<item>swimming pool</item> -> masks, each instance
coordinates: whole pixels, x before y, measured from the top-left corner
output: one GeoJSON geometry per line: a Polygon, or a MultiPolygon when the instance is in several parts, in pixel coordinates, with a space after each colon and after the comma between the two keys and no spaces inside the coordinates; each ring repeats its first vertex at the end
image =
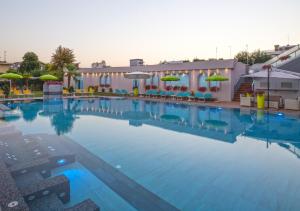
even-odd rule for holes
{"type": "MultiPolygon", "coordinates": [[[[300,210],[300,117],[286,116],[279,113],[270,114],[243,109],[226,109],[219,107],[190,106],[181,104],[153,102],[141,100],[117,99],[100,98],[80,100],[76,99],[11,103],[8,105],[22,113],[21,118],[7,118],[6,120],[15,126],[25,134],[43,133],[68,136],[76,144],[81,146],[94,156],[100,159],[108,165],[110,169],[114,169],[130,179],[134,183],[138,184],[162,202],[181,210],[300,210]]],[[[69,176],[70,169],[82,169],[90,180],[102,187],[100,196],[93,200],[106,210],[130,210],[139,209],[136,204],[120,190],[106,181],[96,180],[99,169],[88,168],[82,164],[77,165],[57,170],[56,174],[64,173],[69,176]],[[116,202],[117,206],[111,206],[111,202],[116,202]]],[[[84,199],[74,193],[71,202],[75,203],[84,199]]],[[[73,183],[79,192],[84,190],[85,186],[73,183]]]]}

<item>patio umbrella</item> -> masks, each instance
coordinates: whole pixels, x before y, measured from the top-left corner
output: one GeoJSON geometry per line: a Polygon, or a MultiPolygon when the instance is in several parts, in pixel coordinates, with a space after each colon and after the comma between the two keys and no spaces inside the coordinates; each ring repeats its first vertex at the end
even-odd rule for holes
{"type": "Polygon", "coordinates": [[[171,81],[178,81],[181,79],[179,77],[175,76],[164,76],[166,77],[162,77],[161,80],[162,81],[166,81],[164,82],[171,81]]]}
{"type": "Polygon", "coordinates": [[[3,73],[5,74],[1,74],[0,77],[1,78],[11,80],[22,79],[23,77],[23,76],[18,74],[12,73],[3,73]]]}
{"type": "Polygon", "coordinates": [[[132,72],[124,74],[124,77],[128,79],[135,79],[133,80],[142,79],[147,79],[151,77],[152,75],[152,74],[144,72],[132,72]]]}
{"type": "Polygon", "coordinates": [[[251,74],[243,76],[243,77],[258,78],[267,78],[268,83],[267,102],[267,106],[269,109],[269,96],[270,78],[289,79],[296,80],[300,80],[300,74],[296,74],[296,73],[279,69],[275,68],[274,68],[271,66],[266,65],[262,68],[266,69],[261,71],[255,72],[251,74]]]}
{"type": "Polygon", "coordinates": [[[11,89],[11,81],[13,80],[22,79],[23,77],[24,76],[14,73],[5,73],[3,74],[2,75],[1,73],[0,78],[6,79],[10,81],[10,91],[11,89]]]}
{"type": "Polygon", "coordinates": [[[229,79],[221,75],[213,75],[211,76],[206,78],[206,81],[228,81],[229,79]]]}
{"type": "Polygon", "coordinates": [[[152,74],[144,72],[132,72],[124,74],[124,77],[128,79],[133,79],[134,81],[134,95],[137,96],[138,94],[138,89],[137,80],[140,79],[147,79],[151,77],[152,75],[152,74]]]}
{"type": "Polygon", "coordinates": [[[57,77],[49,74],[45,74],[47,75],[43,75],[39,77],[40,80],[45,81],[56,81],[59,79],[57,77]]]}

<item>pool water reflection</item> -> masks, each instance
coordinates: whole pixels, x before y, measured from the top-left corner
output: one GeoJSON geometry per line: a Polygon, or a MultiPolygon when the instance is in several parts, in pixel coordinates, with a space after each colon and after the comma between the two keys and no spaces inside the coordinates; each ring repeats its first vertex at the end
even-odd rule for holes
{"type": "Polygon", "coordinates": [[[32,133],[45,133],[61,135],[66,135],[108,163],[164,200],[182,210],[300,210],[300,204],[300,140],[300,119],[296,117],[258,112],[248,110],[216,108],[169,103],[162,103],[139,100],[102,99],[76,100],[38,101],[27,103],[12,103],[8,105],[22,112],[21,118],[7,119],[25,134],[32,133]]]}

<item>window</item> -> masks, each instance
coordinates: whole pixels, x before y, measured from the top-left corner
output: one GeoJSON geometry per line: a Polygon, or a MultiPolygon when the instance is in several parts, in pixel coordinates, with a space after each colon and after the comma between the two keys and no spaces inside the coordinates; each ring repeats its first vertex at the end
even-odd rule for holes
{"type": "Polygon", "coordinates": [[[267,88],[267,82],[260,82],[260,87],[263,88],[267,88]]]}
{"type": "Polygon", "coordinates": [[[148,79],[145,80],[145,88],[148,89],[154,89],[158,88],[159,84],[159,77],[158,75],[154,75],[148,79]]]}
{"type": "Polygon", "coordinates": [[[106,76],[102,75],[101,77],[100,75],[99,82],[100,86],[105,86],[106,78],[106,76]]]}
{"type": "Polygon", "coordinates": [[[208,85],[208,82],[206,80],[207,76],[203,73],[204,74],[199,74],[198,79],[198,86],[201,87],[206,87],[207,89],[208,85]]]}
{"type": "Polygon", "coordinates": [[[111,84],[111,76],[107,75],[102,75],[99,79],[99,83],[101,87],[109,87],[111,84]]]}
{"type": "Polygon", "coordinates": [[[106,80],[105,84],[108,86],[111,85],[111,76],[107,75],[109,76],[106,76],[106,80]]]}
{"type": "Polygon", "coordinates": [[[293,87],[293,84],[290,82],[281,82],[281,88],[290,89],[294,88],[293,87]]]}

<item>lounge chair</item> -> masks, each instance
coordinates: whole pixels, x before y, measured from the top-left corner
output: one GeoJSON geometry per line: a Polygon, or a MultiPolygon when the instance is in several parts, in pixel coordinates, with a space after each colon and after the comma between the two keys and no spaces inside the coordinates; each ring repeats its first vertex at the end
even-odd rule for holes
{"type": "Polygon", "coordinates": [[[154,97],[159,97],[160,96],[158,91],[156,90],[152,90],[152,92],[151,96],[154,97]]]}
{"type": "Polygon", "coordinates": [[[159,95],[162,97],[166,97],[166,91],[160,91],[159,95]]]}
{"type": "Polygon", "coordinates": [[[89,92],[87,88],[84,89],[80,91],[83,93],[81,94],[86,96],[89,95],[89,92]]]}
{"type": "Polygon", "coordinates": [[[166,97],[169,98],[175,97],[176,96],[174,92],[172,91],[167,91],[166,93],[166,97]]]}
{"type": "Polygon", "coordinates": [[[204,101],[209,101],[213,100],[213,97],[211,93],[205,93],[203,97],[204,101]]]}
{"type": "Polygon", "coordinates": [[[5,98],[5,96],[4,91],[0,89],[0,98],[5,98]]]}
{"type": "Polygon", "coordinates": [[[300,110],[300,97],[296,98],[298,99],[285,99],[284,104],[284,108],[288,110],[300,110]]]}
{"type": "Polygon", "coordinates": [[[63,90],[63,96],[71,96],[71,94],[68,90],[64,89],[63,90]]]}
{"type": "Polygon", "coordinates": [[[147,90],[144,95],[144,96],[149,97],[151,95],[151,91],[153,90],[147,90]]]}
{"type": "Polygon", "coordinates": [[[127,90],[126,89],[122,89],[121,91],[122,95],[128,95],[129,94],[127,90]]]}
{"type": "Polygon", "coordinates": [[[204,94],[200,92],[196,92],[194,95],[195,100],[203,100],[204,98],[204,94]]]}
{"type": "Polygon", "coordinates": [[[115,89],[114,92],[116,95],[121,95],[122,94],[120,90],[119,89],[115,89]]]}
{"type": "Polygon", "coordinates": [[[78,96],[82,95],[82,90],[80,89],[75,89],[75,95],[79,95],[78,96]]]}
{"type": "Polygon", "coordinates": [[[17,97],[24,97],[24,95],[20,90],[16,89],[13,90],[13,95],[17,97]]]}
{"type": "Polygon", "coordinates": [[[23,92],[23,94],[27,97],[33,97],[34,96],[31,90],[29,89],[25,89],[23,92]]]}

